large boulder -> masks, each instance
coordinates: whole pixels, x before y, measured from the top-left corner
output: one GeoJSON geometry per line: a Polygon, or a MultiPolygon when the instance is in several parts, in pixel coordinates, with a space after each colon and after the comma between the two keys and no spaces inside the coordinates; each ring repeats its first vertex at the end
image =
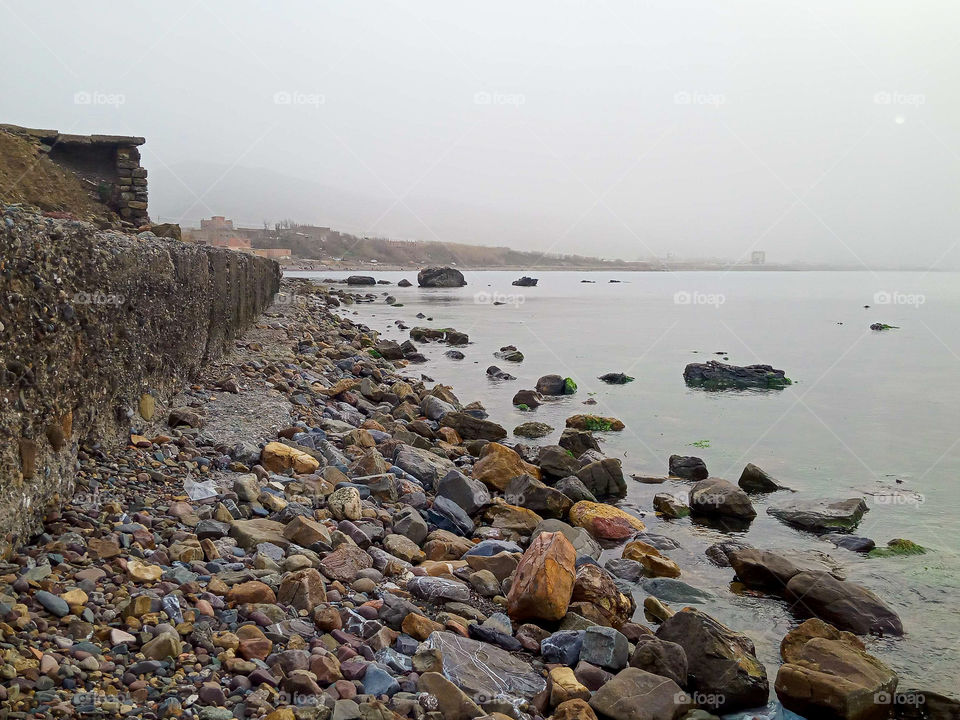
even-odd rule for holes
{"type": "Polygon", "coordinates": [[[560,447],[570,451],[577,459],[584,453],[589,450],[594,450],[599,451],[599,444],[590,431],[579,430],[572,428],[567,428],[562,431],[560,439],[558,443],[560,447]]]}
{"type": "Polygon", "coordinates": [[[600,688],[589,701],[589,706],[601,716],[613,720],[676,720],[682,717],[695,706],[692,701],[673,680],[647,672],[635,667],[629,667],[622,670],[600,688]]]}
{"type": "Polygon", "coordinates": [[[546,519],[537,526],[532,534],[531,539],[535,539],[540,534],[547,532],[560,532],[571,542],[578,556],[588,556],[598,560],[603,549],[586,530],[580,527],[575,527],[557,519],[546,519]]]}
{"type": "Polygon", "coordinates": [[[494,422],[478,418],[466,412],[456,411],[445,414],[440,421],[440,426],[453,428],[465,440],[486,440],[495,441],[505,438],[507,433],[503,427],[494,422]]]}
{"type": "Polygon", "coordinates": [[[501,444],[494,442],[490,442],[483,447],[478,460],[474,465],[472,472],[472,477],[497,490],[505,490],[513,478],[523,474],[527,474],[540,479],[540,469],[524,461],[517,452],[501,444]]]}
{"type": "Polygon", "coordinates": [[[535,390],[543,395],[562,395],[564,388],[564,378],[556,374],[551,374],[540,377],[537,381],[535,390]]]}
{"type": "Polygon", "coordinates": [[[743,470],[738,482],[739,487],[748,493],[767,493],[784,489],[788,489],[781,485],[765,471],[752,463],[748,463],[743,470]]]}
{"type": "Polygon", "coordinates": [[[369,286],[377,284],[375,278],[371,276],[351,275],[346,278],[346,284],[353,286],[369,286]]]}
{"type": "Polygon", "coordinates": [[[558,445],[546,445],[539,448],[538,463],[545,478],[558,479],[574,475],[581,469],[581,465],[570,451],[558,445]]]}
{"type": "Polygon", "coordinates": [[[528,474],[523,474],[513,478],[506,488],[504,498],[508,503],[532,510],[543,517],[560,519],[565,518],[573,502],[561,492],[546,485],[528,474]]]}
{"type": "Polygon", "coordinates": [[[785,595],[792,604],[792,609],[802,616],[817,617],[837,627],[858,634],[903,635],[903,627],[899,616],[876,595],[866,588],[855,583],[838,580],[828,572],[804,571],[794,575],[787,584],[785,595]]]}
{"type": "Polygon", "coordinates": [[[542,533],[530,545],[517,566],[507,599],[508,615],[515,621],[534,619],[553,621],[562,619],[566,613],[573,591],[576,574],[575,566],[576,553],[572,545],[562,533],[542,533]]]}
{"type": "Polygon", "coordinates": [[[704,363],[689,363],[684,370],[684,380],[688,386],[702,388],[708,390],[746,389],[781,389],[791,384],[791,380],[785,376],[785,372],[768,365],[733,366],[713,360],[704,363]]]}
{"type": "Polygon", "coordinates": [[[781,644],[781,653],[784,663],[780,668],[775,683],[776,693],[784,707],[805,717],[827,720],[881,720],[890,716],[891,705],[883,703],[880,698],[894,694],[898,680],[897,675],[880,660],[866,652],[864,644],[850,632],[842,632],[819,619],[809,619],[788,633],[781,644]]]}
{"type": "Polygon", "coordinates": [[[619,629],[625,623],[629,621],[635,608],[631,597],[619,591],[613,577],[598,565],[591,563],[584,563],[578,568],[569,610],[598,624],[619,629]]]}
{"type": "Polygon", "coordinates": [[[768,513],[785,523],[799,529],[819,534],[835,532],[851,532],[857,525],[868,508],[863,498],[855,497],[840,500],[824,499],[792,500],[767,509],[768,513]]]}
{"type": "Polygon", "coordinates": [[[417,280],[419,286],[428,288],[449,287],[461,287],[467,284],[462,273],[458,270],[447,267],[430,267],[422,270],[418,273],[417,280]]]}
{"type": "Polygon", "coordinates": [[[587,501],[581,501],[574,504],[569,513],[570,524],[585,528],[594,538],[606,540],[624,540],[646,529],[643,522],[626,512],[612,505],[604,503],[595,503],[587,501]]]}
{"type": "Polygon", "coordinates": [[[598,498],[607,496],[624,497],[627,491],[626,483],[623,475],[621,461],[617,458],[605,458],[605,459],[589,463],[577,471],[575,475],[592,494],[598,498]]]}
{"type": "Polygon", "coordinates": [[[638,636],[635,642],[635,648],[629,662],[630,666],[671,679],[683,688],[687,685],[687,676],[688,672],[686,654],[682,646],[662,639],[653,634],[645,633],[638,636]]]}
{"type": "Polygon", "coordinates": [[[718,478],[707,478],[696,483],[689,492],[689,505],[692,514],[718,517],[730,517],[740,520],[751,520],[756,517],[756,512],[749,498],[745,492],[728,481],[718,478]]]}
{"type": "Polygon", "coordinates": [[[687,657],[690,689],[697,692],[700,706],[715,712],[727,713],[766,705],[769,693],[769,685],[764,665],[756,658],[754,645],[747,636],[732,630],[707,614],[687,606],[665,620],[656,633],[658,638],[681,645],[687,657]]]}
{"type": "Polygon", "coordinates": [[[778,553],[750,548],[743,548],[734,550],[726,554],[729,563],[736,573],[739,580],[749,588],[783,595],[788,583],[794,576],[801,572],[801,568],[791,560],[778,553]]]}

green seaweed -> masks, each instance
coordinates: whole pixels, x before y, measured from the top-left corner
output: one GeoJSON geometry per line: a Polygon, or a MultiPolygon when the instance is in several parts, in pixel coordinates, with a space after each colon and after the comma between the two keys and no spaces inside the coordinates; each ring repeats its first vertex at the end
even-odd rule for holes
{"type": "Polygon", "coordinates": [[[927,553],[925,548],[909,540],[901,538],[896,538],[888,542],[887,547],[875,548],[868,552],[868,556],[873,558],[899,556],[918,555],[927,553]]]}
{"type": "Polygon", "coordinates": [[[524,411],[530,411],[531,409],[527,404],[521,403],[516,406],[519,410],[524,411]]]}
{"type": "Polygon", "coordinates": [[[383,357],[381,353],[377,350],[375,348],[371,348],[369,349],[368,350],[368,354],[372,357],[378,359],[383,357]]]}
{"type": "Polygon", "coordinates": [[[610,431],[612,427],[611,421],[607,419],[595,416],[586,416],[585,420],[585,424],[588,431],[610,431]]]}
{"type": "Polygon", "coordinates": [[[564,379],[563,392],[564,395],[571,395],[577,393],[577,384],[572,378],[568,377],[564,379]]]}
{"type": "Polygon", "coordinates": [[[703,449],[709,448],[711,440],[699,440],[688,444],[691,446],[703,449]]]}

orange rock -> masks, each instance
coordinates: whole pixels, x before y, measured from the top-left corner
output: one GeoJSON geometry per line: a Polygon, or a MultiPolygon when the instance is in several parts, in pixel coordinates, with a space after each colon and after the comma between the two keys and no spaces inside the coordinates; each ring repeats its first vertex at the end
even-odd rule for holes
{"type": "Polygon", "coordinates": [[[280,584],[277,602],[281,604],[290,605],[297,609],[312,611],[317,605],[326,602],[326,592],[323,577],[315,568],[307,568],[287,575],[280,584]]]}
{"type": "Polygon", "coordinates": [[[404,632],[418,640],[423,641],[434,631],[442,631],[445,626],[424,616],[414,613],[408,613],[403,621],[401,628],[404,632]]]}
{"type": "Polygon", "coordinates": [[[441,427],[437,430],[437,434],[446,442],[452,445],[462,445],[462,439],[455,429],[447,427],[441,427]]]}
{"type": "Polygon", "coordinates": [[[541,476],[539,468],[524,461],[514,450],[495,442],[490,442],[481,451],[480,458],[474,465],[472,477],[500,490],[504,490],[513,478],[523,474],[529,474],[539,480],[541,476]]]}
{"type": "Polygon", "coordinates": [[[307,474],[315,472],[319,467],[319,462],[310,455],[301,451],[279,442],[270,442],[263,449],[261,455],[261,464],[268,470],[275,472],[280,472],[292,468],[297,474],[307,474]]]}
{"type": "Polygon", "coordinates": [[[681,576],[681,571],[678,565],[670,559],[665,557],[654,547],[638,540],[627,544],[622,553],[623,558],[634,560],[640,563],[651,577],[666,577],[675,578],[681,576]]]}
{"type": "Polygon", "coordinates": [[[231,587],[226,596],[227,602],[232,605],[246,603],[267,603],[271,604],[276,603],[276,596],[273,590],[269,586],[262,582],[254,580],[238,584],[231,587]]]}
{"type": "Polygon", "coordinates": [[[593,620],[598,624],[618,628],[633,615],[634,605],[630,597],[619,591],[611,576],[597,565],[585,564],[577,569],[570,609],[593,620]]]}
{"type": "Polygon", "coordinates": [[[547,533],[540,535],[533,541],[519,562],[507,599],[508,614],[513,620],[536,619],[554,621],[563,619],[572,596],[576,573],[575,569],[576,553],[572,545],[562,533],[547,533]]]}
{"type": "Polygon", "coordinates": [[[629,538],[638,532],[645,530],[645,525],[639,519],[612,505],[587,501],[579,501],[570,509],[569,518],[571,524],[585,528],[594,537],[602,539],[620,540],[629,538]]]}

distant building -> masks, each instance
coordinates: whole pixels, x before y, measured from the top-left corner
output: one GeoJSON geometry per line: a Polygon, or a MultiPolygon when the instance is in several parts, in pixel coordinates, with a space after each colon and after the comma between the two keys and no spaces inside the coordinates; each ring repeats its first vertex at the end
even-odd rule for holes
{"type": "Polygon", "coordinates": [[[761,265],[765,264],[765,251],[752,251],[751,256],[751,264],[757,265],[761,265]]]}

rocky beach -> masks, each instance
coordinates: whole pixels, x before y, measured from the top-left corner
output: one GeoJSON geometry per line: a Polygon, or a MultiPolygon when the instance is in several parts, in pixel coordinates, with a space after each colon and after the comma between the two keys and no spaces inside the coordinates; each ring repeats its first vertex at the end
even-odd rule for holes
{"type": "MultiPolygon", "coordinates": [[[[433,381],[414,341],[392,342],[336,313],[363,296],[306,280],[286,280],[277,300],[222,358],[211,361],[178,392],[139,404],[123,443],[81,443],[73,494],[47,511],[40,533],[15,549],[0,569],[0,717],[245,718],[347,720],[429,719],[698,720],[746,711],[746,717],[879,718],[957,718],[957,703],[935,693],[898,692],[898,675],[868,650],[863,639],[904,634],[903,622],[882,596],[807,557],[767,551],[733,540],[710,547],[711,558],[749,591],[789,605],[797,623],[782,640],[780,667],[765,667],[748,636],[712,617],[709,603],[687,606],[682,568],[670,556],[674,541],[647,531],[641,512],[617,505],[634,479],[600,449],[595,433],[616,432],[618,419],[586,414],[572,416],[556,445],[528,446],[507,441],[508,432],[482,406],[433,381]],[[653,583],[668,589],[658,597],[635,601],[634,588],[653,583]]],[[[658,494],[648,511],[668,516],[699,515],[733,527],[755,516],[755,493],[787,492],[752,464],[736,484],[709,475],[698,457],[670,457],[670,474],[690,484],[687,499],[658,494]]],[[[806,503],[784,503],[780,520],[819,532],[848,532],[865,510],[858,501],[806,503]]],[[[568,378],[547,375],[523,397],[529,403],[576,390],[568,378]]],[[[411,332],[418,342],[467,343],[449,327],[438,335],[411,332]]]]}

